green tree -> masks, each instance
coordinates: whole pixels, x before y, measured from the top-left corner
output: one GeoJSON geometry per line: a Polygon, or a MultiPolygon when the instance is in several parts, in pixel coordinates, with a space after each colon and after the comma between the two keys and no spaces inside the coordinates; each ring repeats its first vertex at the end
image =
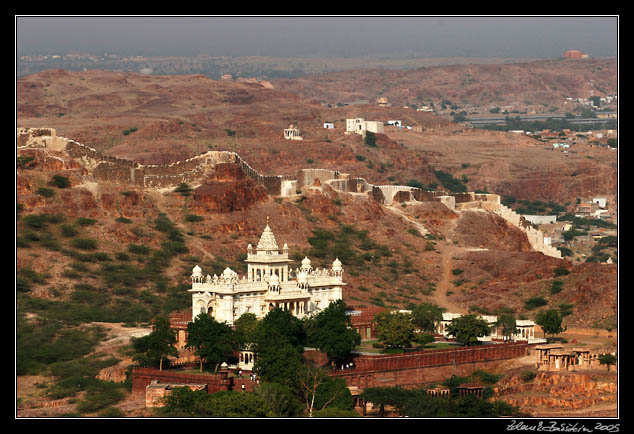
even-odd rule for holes
{"type": "Polygon", "coordinates": [[[294,346],[284,341],[282,336],[272,334],[263,339],[261,338],[257,344],[257,357],[253,368],[262,381],[279,384],[287,387],[293,390],[299,390],[300,386],[298,381],[303,365],[303,354],[297,350],[294,346]]]}
{"type": "Polygon", "coordinates": [[[70,182],[69,178],[61,175],[54,175],[49,183],[59,188],[66,188],[70,187],[70,182]]]}
{"type": "Polygon", "coordinates": [[[383,416],[385,412],[385,406],[395,406],[403,416],[403,404],[409,399],[416,395],[416,391],[409,390],[398,387],[383,387],[367,388],[360,394],[359,398],[366,402],[371,402],[374,406],[378,406],[380,416],[383,416]]]}
{"type": "Polygon", "coordinates": [[[299,388],[298,382],[299,374],[303,364],[303,355],[306,336],[302,321],[295,317],[289,312],[276,307],[270,311],[258,324],[254,337],[254,349],[257,354],[254,369],[263,382],[271,382],[285,385],[295,390],[299,388]]]}
{"type": "Polygon", "coordinates": [[[460,342],[468,346],[475,344],[479,341],[476,338],[486,336],[490,333],[490,329],[486,321],[478,316],[471,314],[467,314],[454,319],[451,322],[446,329],[447,333],[451,336],[453,336],[460,342]]]}
{"type": "Polygon", "coordinates": [[[234,332],[235,332],[237,341],[243,346],[247,346],[253,343],[255,339],[258,322],[256,315],[252,313],[243,313],[234,323],[234,332]]]}
{"type": "Polygon", "coordinates": [[[176,342],[176,336],[175,331],[171,329],[168,317],[160,317],[154,320],[152,332],[148,335],[138,338],[132,338],[132,345],[137,354],[132,358],[142,364],[152,366],[158,364],[162,371],[163,361],[168,359],[168,356],[178,356],[178,350],[173,346],[176,342]]]}
{"type": "Polygon", "coordinates": [[[346,306],[344,300],[338,300],[329,304],[327,308],[307,320],[304,325],[306,330],[308,343],[317,348],[322,352],[326,353],[329,361],[336,364],[343,363],[348,360],[353,349],[360,344],[361,340],[359,333],[351,327],[350,319],[346,312],[346,306]]]}
{"type": "Polygon", "coordinates": [[[374,316],[374,321],[377,338],[388,348],[407,348],[411,347],[411,343],[415,338],[415,327],[411,319],[411,315],[403,312],[394,312],[384,311],[374,316]]]}
{"type": "Polygon", "coordinates": [[[194,391],[186,387],[177,387],[164,400],[164,406],[159,408],[155,411],[162,417],[194,417],[221,418],[272,417],[273,413],[267,403],[258,394],[229,391],[221,391],[211,394],[201,390],[194,391]]]}
{"type": "Polygon", "coordinates": [[[238,349],[238,343],[235,335],[231,327],[225,323],[220,323],[208,315],[202,313],[197,316],[193,322],[188,323],[187,330],[187,342],[186,347],[195,349],[195,354],[200,357],[200,370],[202,371],[203,365],[203,361],[208,364],[215,365],[214,372],[217,372],[219,365],[232,355],[234,350],[238,349]]]}
{"type": "Polygon", "coordinates": [[[550,309],[541,311],[537,316],[536,321],[537,324],[540,325],[544,333],[544,338],[548,334],[553,335],[558,334],[566,330],[566,328],[562,327],[562,323],[563,319],[558,310],[554,309],[550,309]]]}
{"type": "Polygon", "coordinates": [[[412,311],[412,323],[423,331],[426,332],[434,332],[436,329],[436,324],[442,320],[443,309],[432,303],[420,303],[412,311]]]}
{"type": "Polygon", "coordinates": [[[599,356],[599,361],[601,365],[607,365],[608,372],[610,369],[610,365],[616,364],[617,360],[616,356],[612,354],[604,354],[599,356]]]}
{"type": "Polygon", "coordinates": [[[254,388],[254,393],[265,401],[273,413],[275,417],[299,417],[303,415],[304,410],[304,406],[298,397],[295,390],[287,386],[278,383],[266,382],[261,382],[254,388]]]}
{"type": "Polygon", "coordinates": [[[376,147],[376,134],[370,131],[366,131],[365,142],[366,145],[372,147],[376,147]]]}
{"type": "Polygon", "coordinates": [[[298,352],[303,353],[304,346],[306,343],[306,332],[302,321],[292,315],[289,311],[278,308],[274,308],[260,321],[254,336],[255,343],[259,345],[263,344],[262,340],[271,336],[275,336],[281,339],[280,343],[285,342],[293,346],[298,352]]]}
{"type": "Polygon", "coordinates": [[[518,331],[516,324],[516,320],[514,316],[509,314],[501,314],[496,323],[497,327],[501,328],[502,334],[509,339],[512,335],[517,333],[518,331]]]}

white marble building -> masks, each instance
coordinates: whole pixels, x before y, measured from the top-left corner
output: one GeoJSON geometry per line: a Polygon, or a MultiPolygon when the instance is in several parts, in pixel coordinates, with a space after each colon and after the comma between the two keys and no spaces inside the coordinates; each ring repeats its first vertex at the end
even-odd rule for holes
{"type": "MultiPolygon", "coordinates": [[[[535,323],[531,320],[518,320],[516,322],[517,333],[513,334],[510,338],[511,341],[525,340],[529,343],[539,343],[546,342],[546,339],[535,337],[535,323]]],[[[507,340],[500,328],[496,326],[498,318],[492,315],[477,315],[486,321],[491,330],[491,334],[490,335],[478,338],[479,341],[492,341],[493,339],[500,340],[507,340]]],[[[446,330],[447,326],[450,325],[452,320],[459,318],[463,314],[444,312],[442,321],[437,323],[437,333],[446,337],[449,336],[446,330]]]]}
{"type": "Polygon", "coordinates": [[[231,325],[244,313],[254,313],[259,320],[274,308],[279,306],[300,318],[324,309],[332,302],[342,298],[342,289],[345,284],[342,279],[343,271],[341,262],[337,259],[333,262],[332,268],[313,269],[310,261],[307,257],[303,259],[300,267],[293,270],[288,254],[289,249],[286,243],[280,250],[268,222],[255,249],[250,243],[247,248],[247,257],[245,261],[248,265],[247,276],[241,276],[227,267],[220,276],[204,276],[202,268],[196,265],[192,272],[192,287],[189,291],[192,295],[192,321],[201,313],[207,313],[220,322],[225,322],[231,325]]]}

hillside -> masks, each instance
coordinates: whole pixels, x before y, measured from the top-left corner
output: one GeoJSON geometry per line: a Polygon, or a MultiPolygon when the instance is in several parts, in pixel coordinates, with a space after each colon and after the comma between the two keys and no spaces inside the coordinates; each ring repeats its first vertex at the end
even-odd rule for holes
{"type": "Polygon", "coordinates": [[[303,187],[302,193],[288,197],[272,197],[230,164],[221,164],[190,193],[173,188],[149,189],[96,181],[88,167],[59,153],[33,149],[20,152],[20,157],[30,157],[28,164],[18,171],[18,274],[28,295],[47,299],[72,301],[78,287],[104,291],[106,305],[131,300],[140,314],[133,322],[143,322],[159,311],[188,307],[186,290],[193,265],[198,264],[218,274],[228,265],[241,273],[246,245],[256,241],[269,216],[278,241],[291,246],[291,257],[298,262],[306,255],[314,258],[315,267],[329,266],[336,256],[343,260],[348,284],[343,298],[351,304],[364,303],[404,308],[423,301],[434,301],[451,310],[493,313],[509,310],[531,317],[535,312],[524,304],[530,297],[545,297],[551,307],[566,305],[570,313],[566,320],[572,325],[590,327],[616,320],[616,265],[592,264],[576,265],[532,251],[525,234],[496,215],[475,211],[451,210],[439,203],[429,202],[384,206],[364,194],[336,192],[328,185],[303,187]],[[55,175],[69,180],[69,186],[55,187],[55,175]],[[562,280],[562,290],[556,293],[550,290],[554,280],[562,280]],[[555,272],[563,267],[570,273],[561,277],[555,272]],[[430,232],[424,238],[417,225],[430,232]],[[134,295],[145,294],[140,304],[134,295]]]}
{"type": "MultiPolygon", "coordinates": [[[[213,80],[200,76],[159,76],[101,71],[71,72],[60,70],[50,70],[20,78],[17,83],[18,127],[54,127],[60,136],[68,137],[111,155],[148,164],[165,164],[198,155],[211,149],[236,151],[255,169],[264,174],[288,174],[305,167],[326,168],[354,174],[376,184],[404,184],[412,180],[428,185],[439,182],[433,171],[440,170],[465,181],[468,190],[483,190],[527,200],[551,200],[570,207],[581,196],[615,194],[617,179],[617,162],[615,153],[583,145],[567,156],[544,149],[544,144],[527,136],[465,128],[436,115],[395,106],[364,105],[328,108],[299,97],[306,89],[320,89],[317,77],[275,83],[273,89],[254,83],[213,80]],[[405,125],[420,125],[422,133],[388,131],[379,137],[376,148],[365,146],[360,136],[344,136],[345,118],[362,117],[369,120],[401,119],[405,125]],[[303,142],[289,142],[283,139],[283,130],[291,123],[299,127],[304,138],[303,142]],[[326,130],[321,125],[326,121],[335,122],[335,130],[326,130]]],[[[347,80],[379,74],[365,71],[369,74],[328,75],[328,87],[323,92],[347,92],[347,80]]],[[[417,72],[382,71],[379,76],[408,88],[408,80],[416,81],[417,72]]],[[[533,66],[514,65],[482,65],[511,72],[507,80],[522,82],[512,71],[526,71],[533,66]]],[[[574,72],[575,83],[586,83],[586,69],[574,72]]],[[[431,76],[443,76],[458,68],[477,68],[457,64],[431,76]]],[[[492,89],[504,82],[501,73],[486,86],[492,89]]],[[[610,72],[610,62],[600,70],[610,72]]],[[[552,60],[550,70],[561,63],[552,60]]],[[[369,89],[381,87],[370,81],[369,89]]],[[[551,98],[559,98],[559,94],[550,92],[551,98]]],[[[583,86],[578,85],[575,91],[581,93],[583,86]]]]}
{"type": "Polygon", "coordinates": [[[489,108],[511,106],[522,111],[546,112],[555,107],[562,114],[571,107],[564,104],[566,98],[586,98],[592,95],[602,96],[617,93],[617,59],[557,59],[499,64],[463,64],[423,67],[412,70],[396,70],[376,69],[354,70],[317,74],[291,79],[277,79],[271,81],[277,89],[287,91],[309,100],[333,103],[366,99],[373,102],[379,97],[386,97],[393,106],[436,103],[446,100],[461,106],[468,105],[480,107],[483,114],[489,114],[489,108]]]}

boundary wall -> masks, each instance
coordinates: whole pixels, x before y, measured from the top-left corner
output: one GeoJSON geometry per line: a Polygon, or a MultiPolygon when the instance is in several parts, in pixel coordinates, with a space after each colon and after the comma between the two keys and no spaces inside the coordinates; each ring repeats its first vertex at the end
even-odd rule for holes
{"type": "Polygon", "coordinates": [[[218,391],[228,390],[232,390],[233,386],[232,378],[228,376],[228,372],[221,372],[218,374],[187,374],[176,372],[170,369],[162,370],[140,367],[136,367],[132,369],[132,392],[146,392],[146,387],[154,381],[162,383],[199,384],[206,384],[208,393],[214,393],[218,391]]]}
{"type": "Polygon", "coordinates": [[[238,164],[244,174],[265,187],[269,195],[278,196],[292,196],[302,187],[312,185],[318,180],[320,184],[328,184],[337,191],[367,194],[379,203],[387,205],[397,202],[416,201],[420,202],[431,201],[441,202],[451,209],[481,209],[495,213],[525,232],[533,249],[546,255],[561,258],[561,251],[544,243],[544,237],[542,232],[533,228],[531,224],[520,215],[501,204],[499,195],[491,194],[478,194],[473,192],[457,193],[442,191],[430,191],[411,186],[374,185],[361,178],[350,178],[350,174],[328,169],[300,169],[293,175],[263,175],[254,169],[235,152],[225,151],[210,151],[188,159],[165,165],[143,165],[133,161],[105,155],[94,149],[69,139],[57,136],[53,128],[17,128],[17,150],[32,147],[47,148],[56,151],[61,151],[76,159],[91,171],[95,180],[125,184],[145,188],[158,188],[175,187],[182,183],[194,183],[200,180],[219,163],[231,163],[238,164]]]}
{"type": "Polygon", "coordinates": [[[445,380],[452,375],[465,376],[472,374],[475,370],[493,367],[503,361],[526,356],[529,352],[530,345],[526,342],[517,342],[513,343],[491,344],[474,347],[466,347],[390,355],[361,355],[353,359],[354,368],[333,371],[330,376],[344,379],[348,385],[362,388],[390,386],[417,387],[434,382],[445,380]]]}

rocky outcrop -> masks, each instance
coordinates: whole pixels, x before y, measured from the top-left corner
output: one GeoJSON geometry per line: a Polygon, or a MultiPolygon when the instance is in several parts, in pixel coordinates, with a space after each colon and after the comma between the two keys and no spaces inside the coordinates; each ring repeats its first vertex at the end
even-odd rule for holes
{"type": "Polygon", "coordinates": [[[193,195],[194,202],[193,208],[196,212],[203,213],[228,213],[247,209],[255,204],[267,200],[268,196],[266,189],[261,185],[256,184],[252,179],[246,177],[242,171],[241,167],[236,164],[227,163],[223,164],[218,164],[210,175],[205,180],[203,184],[195,189],[193,195]]]}
{"type": "Polygon", "coordinates": [[[616,375],[602,376],[595,373],[573,373],[539,372],[532,381],[526,382],[521,379],[519,375],[515,375],[500,381],[494,389],[494,397],[536,415],[544,411],[557,411],[588,410],[616,402],[617,394],[617,386],[616,375]]]}

